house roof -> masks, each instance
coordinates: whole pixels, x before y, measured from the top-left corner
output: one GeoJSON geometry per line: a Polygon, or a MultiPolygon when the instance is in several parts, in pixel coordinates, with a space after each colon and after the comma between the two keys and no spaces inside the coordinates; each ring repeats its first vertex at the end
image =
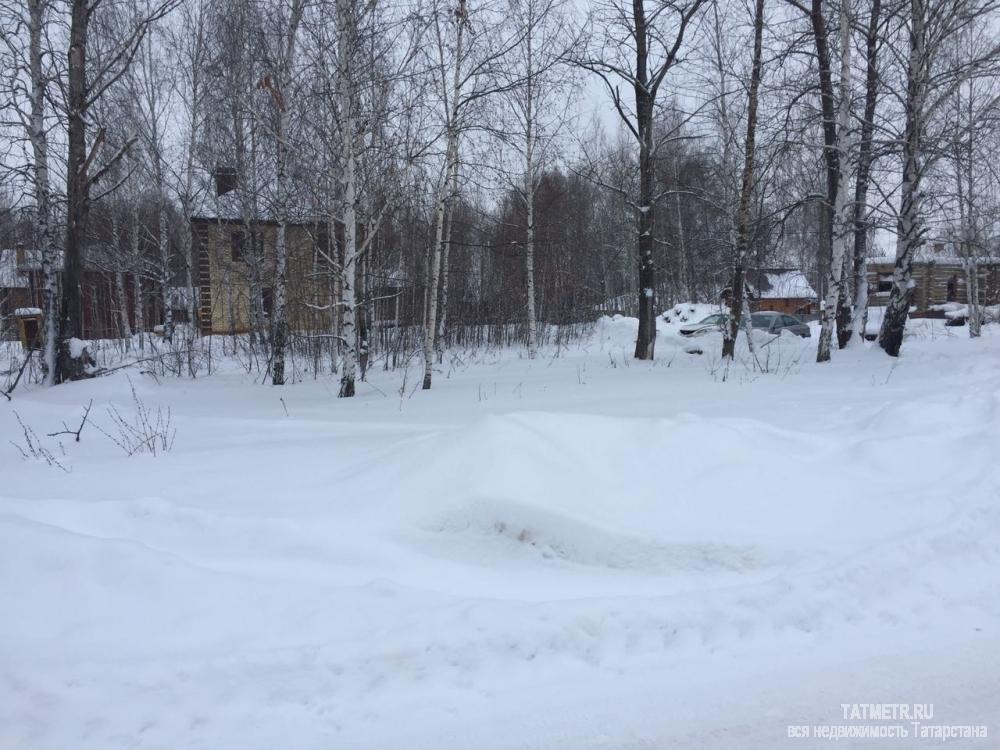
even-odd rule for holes
{"type": "Polygon", "coordinates": [[[782,269],[762,269],[754,271],[746,271],[746,282],[755,297],[759,299],[798,298],[813,299],[818,296],[803,272],[796,269],[782,269]]]}
{"type": "MultiPolygon", "coordinates": [[[[965,259],[957,242],[953,240],[937,238],[928,240],[920,245],[913,259],[915,263],[931,263],[955,265],[961,265],[965,259]]],[[[974,260],[981,264],[994,264],[998,262],[1000,253],[1000,241],[996,238],[988,238],[985,243],[984,252],[974,260]]],[[[885,249],[881,254],[871,253],[866,260],[870,264],[891,264],[895,262],[895,253],[885,249]]]]}

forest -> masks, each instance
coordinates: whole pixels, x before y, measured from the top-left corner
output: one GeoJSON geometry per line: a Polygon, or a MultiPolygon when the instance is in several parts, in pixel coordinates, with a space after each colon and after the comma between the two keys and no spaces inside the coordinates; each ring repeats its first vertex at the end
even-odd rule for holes
{"type": "Polygon", "coordinates": [[[992,262],[998,212],[996,4],[990,0],[736,3],[704,0],[577,4],[564,0],[361,3],[354,0],[7,0],[3,5],[0,237],[10,274],[27,277],[25,302],[6,289],[5,338],[17,338],[16,309],[37,313],[34,334],[42,351],[27,377],[53,384],[99,372],[100,347],[123,362],[155,332],[154,350],[177,372],[197,373],[203,333],[229,335],[273,384],[285,383],[289,357],[338,376],[340,396],[351,396],[373,362],[424,361],[424,388],[449,345],[517,343],[533,358],[542,339],[569,336],[604,312],[639,318],[635,358],[654,358],[657,313],[683,302],[728,304],[723,353],[731,358],[750,300],[745,274],[764,268],[797,269],[812,281],[820,321],[817,362],[861,335],[871,296],[867,263],[876,256],[894,264],[877,340],[888,355],[898,355],[915,284],[912,265],[931,247],[945,247],[965,272],[971,336],[977,335],[994,290],[979,291],[980,266],[992,262]]]}

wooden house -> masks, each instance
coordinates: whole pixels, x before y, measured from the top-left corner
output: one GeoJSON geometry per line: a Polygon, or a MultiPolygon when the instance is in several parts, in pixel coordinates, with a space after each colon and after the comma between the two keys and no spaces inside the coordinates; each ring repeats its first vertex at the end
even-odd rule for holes
{"type": "Polygon", "coordinates": [[[12,339],[16,337],[17,331],[14,315],[15,310],[32,306],[29,285],[29,280],[18,260],[23,260],[24,247],[0,249],[0,339],[12,339]]]}
{"type": "MultiPolygon", "coordinates": [[[[268,220],[247,222],[241,219],[199,216],[190,219],[197,262],[198,312],[200,330],[204,334],[235,334],[251,331],[255,315],[269,316],[273,308],[277,222],[268,220]]],[[[291,330],[330,330],[334,293],[330,261],[333,250],[327,225],[322,223],[288,223],[286,227],[287,264],[286,279],[286,313],[291,330]]]]}
{"type": "MultiPolygon", "coordinates": [[[[110,256],[99,247],[90,247],[85,259],[82,288],[82,305],[81,316],[84,339],[118,338],[124,334],[123,315],[127,318],[131,332],[136,331],[134,274],[129,271],[116,271],[109,260],[110,256]],[[119,286],[119,273],[121,277],[121,292],[119,286]]],[[[20,308],[42,308],[43,281],[40,260],[35,250],[21,246],[13,250],[5,250],[0,257],[0,314],[3,320],[0,333],[5,339],[16,336],[16,329],[11,325],[13,310],[20,308]]],[[[149,329],[162,318],[162,305],[154,281],[140,276],[144,320],[149,329]]],[[[62,270],[56,267],[56,293],[58,299],[62,282],[62,270]]],[[[61,253],[55,265],[62,266],[61,253]]]]}
{"type": "MultiPolygon", "coordinates": [[[[772,311],[798,315],[812,315],[818,308],[818,297],[807,277],[801,270],[790,268],[765,268],[745,271],[745,296],[752,311],[772,311]]],[[[720,295],[724,303],[728,305],[731,295],[731,287],[725,287],[720,295]]]]}
{"type": "MultiPolygon", "coordinates": [[[[933,316],[932,306],[950,302],[967,304],[968,300],[965,265],[962,259],[949,252],[946,246],[939,243],[931,251],[918,257],[913,263],[914,292],[912,305],[915,309],[912,314],[918,317],[933,316]]],[[[887,304],[893,284],[894,260],[885,258],[877,258],[868,260],[869,306],[883,306],[887,304]]],[[[979,294],[980,304],[993,305],[1000,303],[1000,259],[992,258],[977,259],[979,294]]]]}
{"type": "Polygon", "coordinates": [[[806,276],[801,270],[790,268],[773,268],[747,271],[746,277],[752,308],[756,311],[771,311],[799,315],[811,315],[818,307],[818,296],[806,276]]]}

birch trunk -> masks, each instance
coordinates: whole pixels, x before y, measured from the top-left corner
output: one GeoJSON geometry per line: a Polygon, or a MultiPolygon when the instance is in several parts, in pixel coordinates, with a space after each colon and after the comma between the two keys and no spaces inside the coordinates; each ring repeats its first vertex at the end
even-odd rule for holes
{"type": "MultiPolygon", "coordinates": [[[[747,124],[743,166],[737,218],[735,258],[732,292],[732,307],[727,334],[723,343],[723,357],[731,360],[734,356],[736,338],[743,313],[745,259],[750,243],[750,208],[755,176],[755,146],[758,106],[758,95],[762,73],[762,41],[764,18],[764,0],[755,0],[754,45],[751,79],[748,93],[747,124]]],[[[753,351],[750,325],[746,330],[749,345],[753,351]]]]}
{"type": "Polygon", "coordinates": [[[525,174],[524,195],[526,214],[525,268],[526,274],[526,308],[528,359],[535,359],[537,355],[537,331],[534,262],[535,244],[534,211],[535,177],[534,151],[535,147],[534,112],[534,87],[533,24],[529,24],[526,35],[527,71],[525,86],[525,174]]]}
{"type": "MultiPolygon", "coordinates": [[[[849,148],[849,135],[852,82],[851,75],[851,21],[847,2],[842,2],[840,16],[840,42],[841,52],[839,82],[839,96],[833,146],[836,150],[835,159],[828,163],[828,169],[836,171],[828,178],[833,194],[831,252],[827,289],[821,320],[821,327],[817,352],[817,362],[830,361],[832,340],[836,323],[840,321],[842,328],[846,328],[850,310],[845,271],[852,234],[852,224],[845,177],[847,172],[849,148]]],[[[838,346],[842,342],[838,334],[838,346]]]]}
{"type": "MultiPolygon", "coordinates": [[[[424,374],[422,386],[424,390],[430,389],[432,384],[432,372],[437,324],[438,290],[446,219],[449,169],[445,173],[438,191],[435,213],[435,238],[428,266],[428,281],[426,310],[423,343],[424,374]]],[[[452,147],[449,142],[445,159],[449,164],[452,157],[452,147]]],[[[448,140],[453,140],[450,132],[448,140]]]]}
{"type": "Polygon", "coordinates": [[[460,0],[456,16],[457,26],[451,99],[446,122],[446,149],[445,162],[436,203],[435,240],[430,259],[423,347],[424,373],[422,388],[426,390],[431,388],[437,327],[438,299],[441,263],[445,242],[445,227],[452,171],[458,169],[458,110],[461,93],[461,64],[464,53],[464,35],[467,22],[466,0],[460,0]]]}
{"type": "Polygon", "coordinates": [[[168,225],[166,211],[166,198],[161,179],[158,179],[161,198],[157,206],[158,222],[158,244],[160,267],[160,281],[163,304],[163,339],[171,344],[173,340],[173,319],[172,302],[170,293],[171,273],[171,263],[168,225]]]}
{"type": "Polygon", "coordinates": [[[455,208],[458,192],[458,165],[456,161],[452,168],[452,172],[444,236],[441,257],[439,314],[435,342],[435,348],[438,364],[443,361],[449,299],[449,268],[455,208]]]}
{"type": "Polygon", "coordinates": [[[854,275],[852,331],[856,339],[863,340],[867,321],[867,307],[869,294],[867,276],[868,194],[872,161],[872,150],[878,91],[878,54],[879,28],[881,17],[881,0],[872,0],[866,36],[866,84],[865,105],[858,148],[857,170],[855,175],[854,216],[854,261],[853,266],[854,275]]]}
{"type": "Polygon", "coordinates": [[[130,237],[132,268],[133,298],[135,332],[140,334],[140,348],[143,344],[141,336],[145,329],[143,298],[141,279],[142,260],[140,238],[140,219],[137,201],[133,201],[131,216],[131,228],[130,237]]]}
{"type": "Polygon", "coordinates": [[[355,385],[358,362],[356,319],[357,302],[355,291],[357,272],[357,220],[356,207],[357,197],[356,152],[354,138],[356,122],[352,57],[356,35],[353,0],[337,0],[338,52],[338,95],[340,114],[340,123],[344,163],[342,181],[343,192],[344,260],[342,271],[342,319],[341,332],[344,342],[344,350],[339,397],[354,397],[355,385]]]}
{"type": "Polygon", "coordinates": [[[285,384],[285,358],[287,342],[286,299],[287,275],[288,174],[288,135],[290,119],[287,97],[290,92],[292,67],[294,60],[297,31],[302,15],[302,0],[293,0],[283,56],[277,72],[276,88],[269,88],[277,108],[275,133],[276,147],[276,209],[278,224],[276,233],[275,266],[272,313],[272,384],[277,386],[285,384]]]}
{"type": "MultiPolygon", "coordinates": [[[[527,323],[528,359],[535,359],[537,355],[537,339],[536,298],[534,264],[535,243],[534,220],[534,185],[532,179],[526,187],[526,250],[525,254],[527,299],[527,323]]],[[[530,165],[530,155],[528,159],[530,165]]]]}
{"type": "Polygon", "coordinates": [[[900,206],[897,222],[897,241],[892,290],[886,307],[879,336],[879,344],[889,356],[898,356],[913,295],[912,268],[914,258],[924,239],[920,203],[923,118],[923,109],[927,91],[926,22],[925,0],[910,0],[909,51],[907,65],[907,87],[905,103],[905,126],[903,142],[903,163],[900,206]]]}
{"type": "Polygon", "coordinates": [[[30,102],[31,109],[28,124],[28,137],[31,144],[33,156],[33,176],[36,207],[35,220],[36,240],[41,262],[41,276],[40,280],[44,331],[42,355],[45,385],[50,386],[55,383],[56,374],[57,310],[56,306],[55,255],[51,225],[51,187],[48,160],[48,141],[45,126],[45,104],[48,79],[43,67],[42,37],[48,0],[28,0],[29,20],[29,72],[31,81],[30,102]]]}

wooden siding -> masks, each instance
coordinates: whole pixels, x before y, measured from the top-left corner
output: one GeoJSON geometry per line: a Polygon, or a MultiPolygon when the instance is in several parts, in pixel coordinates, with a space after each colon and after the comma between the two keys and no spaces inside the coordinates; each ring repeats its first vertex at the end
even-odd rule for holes
{"type": "MultiPolygon", "coordinates": [[[[968,302],[965,270],[958,261],[914,262],[913,277],[915,284],[913,304],[918,313],[926,313],[931,306],[951,301],[964,304],[968,302]],[[949,284],[954,280],[954,295],[949,294],[949,284]],[[949,301],[949,296],[955,297],[949,301]]],[[[978,273],[981,304],[991,305],[1000,303],[1000,262],[992,261],[979,264],[978,273]]],[[[884,306],[889,299],[889,291],[878,291],[879,280],[891,279],[895,263],[889,261],[868,264],[869,305],[884,306]]]]}
{"type": "MultiPolygon", "coordinates": [[[[199,325],[203,334],[223,334],[244,333],[250,330],[252,317],[251,289],[259,283],[265,308],[274,283],[275,265],[276,224],[272,222],[251,223],[248,233],[246,224],[240,221],[197,218],[191,221],[198,257],[198,281],[200,289],[199,325]],[[253,253],[247,238],[246,256],[233,258],[233,233],[260,237],[259,252],[253,253]]],[[[330,329],[332,317],[330,280],[331,274],[327,263],[317,251],[317,243],[327,236],[321,225],[289,224],[286,230],[288,253],[286,284],[286,313],[290,329],[294,331],[325,331],[330,329]]]]}

